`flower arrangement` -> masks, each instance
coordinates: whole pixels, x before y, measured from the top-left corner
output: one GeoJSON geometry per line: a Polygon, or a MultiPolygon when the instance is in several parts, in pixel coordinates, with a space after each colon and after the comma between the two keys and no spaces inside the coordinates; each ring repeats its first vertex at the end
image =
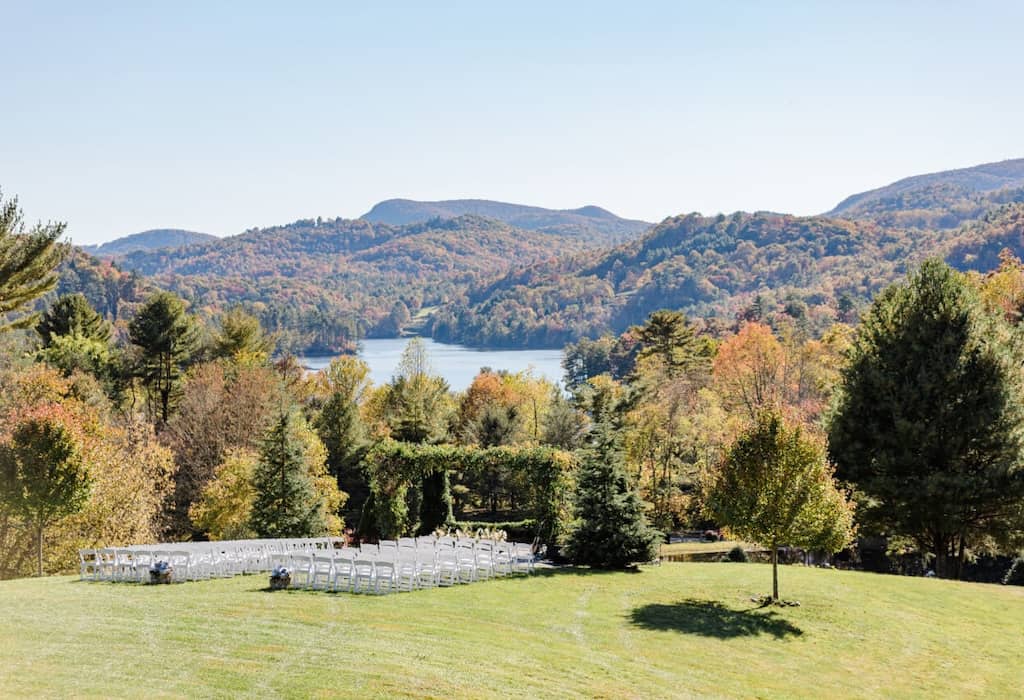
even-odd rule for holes
{"type": "Polygon", "coordinates": [[[271,590],[285,589],[289,587],[291,582],[291,572],[286,566],[278,566],[273,569],[270,575],[269,583],[271,590]]]}
{"type": "Polygon", "coordinates": [[[161,560],[153,563],[149,569],[150,579],[150,583],[155,584],[164,584],[172,582],[173,568],[168,561],[161,560]]]}

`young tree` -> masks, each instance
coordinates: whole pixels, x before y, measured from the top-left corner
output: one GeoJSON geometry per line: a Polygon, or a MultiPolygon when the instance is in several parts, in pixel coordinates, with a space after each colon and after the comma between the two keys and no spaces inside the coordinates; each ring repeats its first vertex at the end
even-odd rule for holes
{"type": "Polygon", "coordinates": [[[452,410],[447,384],[442,377],[434,376],[421,339],[413,338],[404,350],[397,375],[391,382],[386,403],[386,417],[394,438],[401,441],[416,443],[441,442],[447,435],[449,418],[452,410]]]}
{"type": "Polygon", "coordinates": [[[252,509],[251,527],[260,538],[303,537],[322,535],[327,529],[323,500],[318,494],[306,460],[302,443],[296,434],[296,419],[290,411],[281,415],[264,440],[253,478],[255,497],[252,509]]]}
{"type": "Polygon", "coordinates": [[[605,568],[623,568],[633,563],[650,561],[656,556],[662,535],[648,524],[642,503],[628,477],[624,465],[620,431],[609,422],[603,422],[594,427],[591,446],[583,451],[575,499],[575,522],[567,541],[565,553],[573,563],[605,568]]]}
{"type": "Polygon", "coordinates": [[[219,329],[213,340],[212,354],[215,359],[225,359],[244,364],[265,364],[269,359],[275,344],[275,338],[265,332],[257,318],[247,313],[240,307],[235,307],[221,316],[219,329]]]}
{"type": "Polygon", "coordinates": [[[1024,424],[1019,360],[1011,351],[1010,330],[1004,320],[984,312],[977,294],[960,274],[935,259],[927,261],[904,283],[884,289],[864,317],[855,339],[829,429],[830,449],[840,477],[851,482],[865,495],[864,517],[881,531],[914,538],[923,551],[933,552],[938,576],[959,578],[967,547],[981,535],[1004,533],[1024,499],[1024,424]]]}
{"type": "Polygon", "coordinates": [[[39,224],[30,230],[24,228],[22,213],[15,197],[5,202],[0,195],[0,333],[16,328],[30,327],[37,319],[36,314],[27,314],[9,321],[9,315],[22,311],[33,301],[55,287],[57,280],[56,268],[66,253],[66,247],[62,247],[58,242],[65,229],[64,223],[39,224]]]}
{"type": "Polygon", "coordinates": [[[59,297],[45,312],[36,327],[45,347],[49,346],[57,336],[77,336],[97,341],[103,344],[109,343],[111,336],[111,326],[93,308],[84,295],[78,293],[59,297]]]}
{"type": "Polygon", "coordinates": [[[248,539],[255,535],[252,525],[252,510],[256,495],[254,478],[259,458],[255,453],[240,449],[233,449],[228,451],[223,462],[216,467],[213,478],[204,488],[189,510],[189,516],[195,528],[204,533],[212,540],[248,539]]]}
{"type": "Polygon", "coordinates": [[[51,414],[44,410],[23,418],[14,428],[8,440],[0,444],[0,493],[6,505],[32,526],[36,538],[37,574],[43,576],[43,541],[45,528],[56,520],[80,510],[88,497],[90,481],[79,443],[69,428],[62,422],[59,412],[51,414]]]}
{"type": "Polygon", "coordinates": [[[337,481],[339,487],[350,494],[349,508],[360,508],[369,494],[369,488],[361,468],[361,462],[367,446],[366,432],[360,414],[359,404],[369,385],[369,367],[362,361],[352,356],[341,356],[333,360],[322,376],[329,393],[320,412],[312,422],[327,451],[327,470],[337,481]]]}
{"type": "Polygon", "coordinates": [[[169,292],[157,292],[148,298],[129,325],[130,341],[141,350],[136,372],[145,386],[159,400],[160,422],[165,425],[170,417],[171,399],[190,360],[198,342],[198,331],[192,318],[186,313],[184,304],[180,298],[169,292]]]}
{"type": "Polygon", "coordinates": [[[831,552],[840,551],[849,541],[852,534],[852,506],[835,484],[822,442],[809,437],[799,426],[789,426],[778,412],[766,411],[759,414],[752,425],[729,447],[721,463],[707,475],[705,486],[705,507],[713,519],[741,538],[770,548],[772,565],[772,601],[779,601],[777,561],[778,548],[784,544],[831,552]]]}

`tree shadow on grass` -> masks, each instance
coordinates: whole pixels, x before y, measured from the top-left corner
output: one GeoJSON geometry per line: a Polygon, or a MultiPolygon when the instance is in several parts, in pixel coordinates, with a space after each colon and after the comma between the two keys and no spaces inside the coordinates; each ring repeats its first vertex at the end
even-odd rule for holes
{"type": "Polygon", "coordinates": [[[779,639],[789,636],[801,636],[803,631],[774,611],[757,608],[734,610],[716,601],[686,599],[674,604],[649,604],[633,609],[629,619],[634,625],[651,630],[672,630],[683,633],[723,639],[767,634],[779,639]]]}

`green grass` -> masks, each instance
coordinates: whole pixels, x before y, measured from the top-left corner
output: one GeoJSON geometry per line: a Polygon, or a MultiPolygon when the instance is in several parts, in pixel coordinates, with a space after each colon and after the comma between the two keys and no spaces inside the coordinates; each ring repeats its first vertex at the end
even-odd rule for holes
{"type": "Polygon", "coordinates": [[[10,696],[176,696],[395,697],[720,697],[1019,697],[1024,691],[1024,589],[795,567],[780,569],[783,596],[803,602],[799,608],[752,609],[751,595],[767,592],[771,569],[757,564],[668,564],[634,573],[598,573],[574,570],[378,598],[295,591],[268,593],[262,577],[160,586],[84,583],[65,577],[0,583],[0,695],[10,696]]]}

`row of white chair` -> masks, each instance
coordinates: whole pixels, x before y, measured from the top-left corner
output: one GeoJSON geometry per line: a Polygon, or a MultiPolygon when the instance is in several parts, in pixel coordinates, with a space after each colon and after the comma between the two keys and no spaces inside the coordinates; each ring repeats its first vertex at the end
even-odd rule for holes
{"type": "Polygon", "coordinates": [[[274,566],[288,568],[294,587],[337,591],[386,593],[474,582],[507,575],[532,572],[536,564],[533,555],[508,543],[477,542],[473,546],[424,548],[391,551],[386,546],[376,551],[370,548],[336,550],[332,552],[306,553],[294,552],[273,557],[274,566]]]}
{"type": "Polygon", "coordinates": [[[268,572],[282,565],[294,570],[297,577],[307,584],[330,580],[332,589],[365,590],[364,584],[369,580],[375,590],[410,590],[428,585],[447,585],[533,570],[535,559],[530,545],[485,540],[421,537],[387,541],[355,548],[337,548],[330,538],[195,542],[80,550],[80,578],[88,580],[146,582],[152,565],[164,561],[173,569],[172,580],[179,582],[268,572]],[[371,564],[361,568],[362,578],[351,573],[347,563],[358,558],[371,564]],[[319,578],[311,573],[314,559],[319,559],[319,578]]]}

